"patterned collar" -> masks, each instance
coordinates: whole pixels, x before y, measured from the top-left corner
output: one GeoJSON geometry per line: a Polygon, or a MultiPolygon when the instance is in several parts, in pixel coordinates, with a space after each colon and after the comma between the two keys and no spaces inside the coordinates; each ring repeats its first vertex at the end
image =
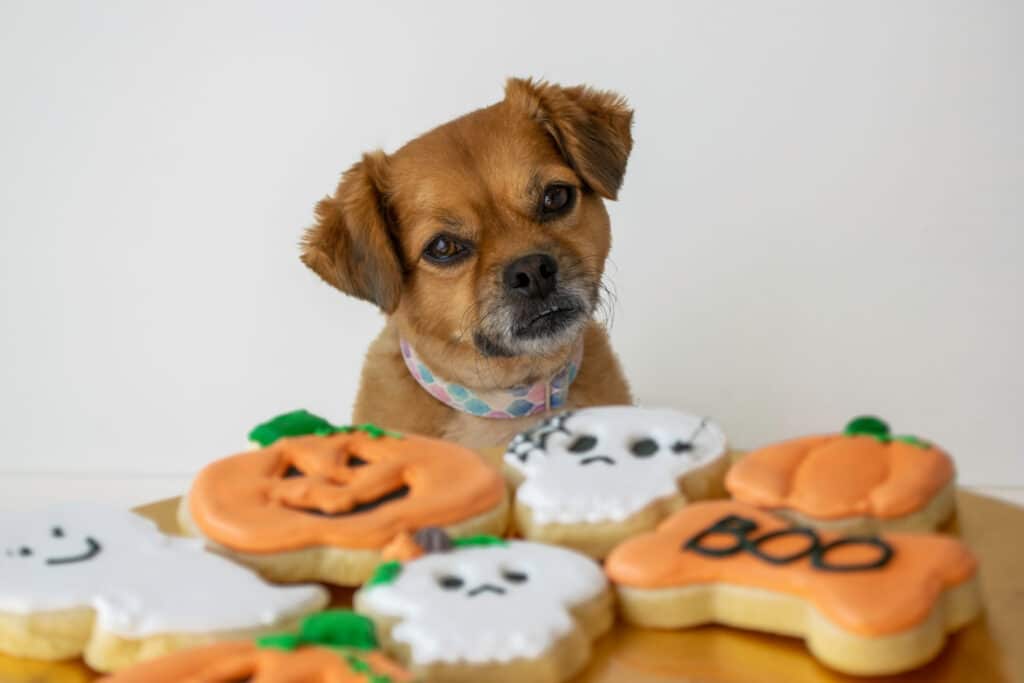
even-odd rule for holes
{"type": "Polygon", "coordinates": [[[541,414],[564,405],[567,399],[570,385],[577,376],[583,355],[582,335],[568,362],[547,381],[484,392],[477,392],[439,377],[417,356],[413,348],[403,339],[400,343],[403,358],[410,373],[425,390],[443,403],[457,410],[485,418],[509,419],[541,414]]]}

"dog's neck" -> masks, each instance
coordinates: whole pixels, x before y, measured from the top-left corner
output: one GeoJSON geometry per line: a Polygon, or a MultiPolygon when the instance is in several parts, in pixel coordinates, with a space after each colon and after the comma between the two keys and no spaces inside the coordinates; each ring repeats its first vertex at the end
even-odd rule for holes
{"type": "Polygon", "coordinates": [[[454,409],[483,418],[510,419],[542,414],[565,405],[571,385],[578,373],[583,356],[583,337],[582,335],[562,354],[562,361],[552,370],[548,370],[539,380],[532,376],[524,376],[523,380],[510,386],[472,387],[444,377],[436,364],[427,362],[405,338],[400,339],[401,354],[410,373],[420,386],[435,398],[454,409]]]}

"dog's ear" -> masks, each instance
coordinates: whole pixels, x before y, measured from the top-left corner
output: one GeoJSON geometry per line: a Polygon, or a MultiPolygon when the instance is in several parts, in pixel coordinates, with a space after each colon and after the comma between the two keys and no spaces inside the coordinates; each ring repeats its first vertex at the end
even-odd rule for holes
{"type": "Polygon", "coordinates": [[[505,92],[507,102],[522,109],[532,118],[540,123],[554,139],[563,156],[590,188],[605,198],[615,199],[622,183],[632,145],[631,129],[633,114],[624,97],[612,92],[596,90],[585,86],[565,87],[545,82],[535,82],[531,79],[510,78],[507,82],[505,92]]]}
{"type": "Polygon", "coordinates": [[[344,173],[334,196],[323,199],[315,206],[316,224],[307,230],[302,239],[301,260],[325,281],[345,293],[374,303],[387,313],[393,312],[398,304],[401,290],[403,271],[390,226],[391,222],[385,200],[387,183],[387,158],[382,151],[367,154],[344,173]]]}

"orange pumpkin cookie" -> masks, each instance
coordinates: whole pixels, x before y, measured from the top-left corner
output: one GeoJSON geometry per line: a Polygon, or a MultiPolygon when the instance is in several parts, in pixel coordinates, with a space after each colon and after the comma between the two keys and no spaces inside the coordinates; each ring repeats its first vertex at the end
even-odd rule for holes
{"type": "Polygon", "coordinates": [[[412,680],[408,673],[377,650],[377,643],[372,622],[366,618],[348,611],[337,610],[313,615],[305,620],[299,633],[265,637],[257,641],[232,641],[205,647],[186,650],[140,664],[110,677],[101,679],[100,683],[237,683],[241,681],[258,681],[262,683],[396,683],[412,680]]]}
{"type": "Polygon", "coordinates": [[[726,478],[726,488],[735,499],[775,511],[796,523],[848,533],[868,533],[882,531],[932,531],[947,520],[954,509],[954,466],[949,456],[941,449],[916,437],[891,435],[887,424],[875,417],[861,417],[850,422],[842,434],[804,437],[752,451],[732,467],[726,478]]]}
{"type": "Polygon", "coordinates": [[[924,664],[939,653],[948,634],[972,620],[981,610],[974,557],[958,539],[936,534],[890,534],[883,536],[849,536],[788,525],[783,518],[736,501],[694,503],[664,521],[656,531],[631,538],[615,548],[606,560],[605,571],[616,586],[621,610],[626,622],[648,627],[683,628],[711,622],[805,638],[810,651],[826,665],[854,675],[877,675],[901,672],[924,664]]]}
{"type": "Polygon", "coordinates": [[[501,535],[507,526],[508,506],[506,489],[500,474],[472,451],[455,444],[419,436],[395,434],[372,426],[335,427],[300,410],[261,425],[249,436],[265,446],[217,461],[202,469],[179,509],[179,520],[185,531],[205,537],[214,547],[277,581],[319,580],[344,585],[356,585],[367,579],[381,560],[381,550],[400,535],[427,526],[442,527],[455,537],[484,533],[501,535]]]}

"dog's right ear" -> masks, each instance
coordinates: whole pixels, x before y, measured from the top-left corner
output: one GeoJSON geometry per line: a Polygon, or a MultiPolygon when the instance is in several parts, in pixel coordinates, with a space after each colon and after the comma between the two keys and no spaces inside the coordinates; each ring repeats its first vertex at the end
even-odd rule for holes
{"type": "Polygon", "coordinates": [[[315,206],[316,224],[306,231],[302,240],[301,260],[325,281],[345,293],[374,303],[386,313],[392,313],[398,305],[401,290],[403,271],[391,230],[385,195],[387,184],[387,156],[378,151],[366,155],[344,173],[334,196],[323,199],[315,206]]]}

